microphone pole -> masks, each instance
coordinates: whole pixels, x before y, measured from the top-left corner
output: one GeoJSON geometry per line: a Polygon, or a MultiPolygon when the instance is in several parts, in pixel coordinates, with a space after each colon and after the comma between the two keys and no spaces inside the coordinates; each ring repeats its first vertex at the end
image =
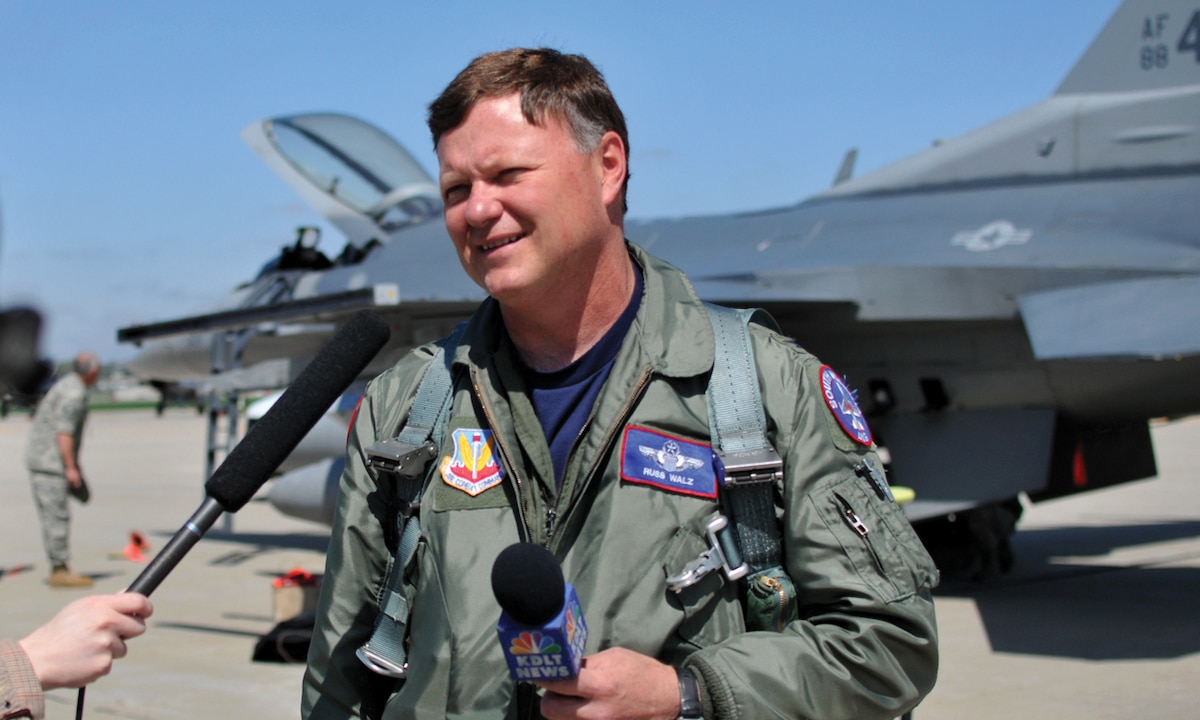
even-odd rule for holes
{"type": "Polygon", "coordinates": [[[211,497],[206,497],[201,505],[181,528],[172,537],[159,553],[154,556],[150,562],[128,588],[126,592],[139,593],[148,596],[154,591],[166,576],[173,569],[225,511],[219,502],[211,497]]]}
{"type": "MultiPolygon", "coordinates": [[[[206,482],[206,497],[200,506],[126,590],[149,596],[224,512],[236,512],[245,505],[386,343],[390,336],[390,328],[384,320],[371,311],[361,310],[350,317],[298,376],[274,405],[245,435],[206,482]]],[[[75,720],[82,720],[86,686],[79,688],[75,720]]]]}

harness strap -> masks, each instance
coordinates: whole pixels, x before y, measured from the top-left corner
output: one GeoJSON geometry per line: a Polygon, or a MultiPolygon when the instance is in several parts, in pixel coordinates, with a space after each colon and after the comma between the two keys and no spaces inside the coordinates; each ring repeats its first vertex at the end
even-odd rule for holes
{"type": "Polygon", "coordinates": [[[455,351],[466,325],[460,323],[436,351],[423,376],[412,404],[407,422],[395,440],[384,441],[368,451],[368,457],[378,445],[387,445],[386,459],[375,465],[396,476],[396,495],[399,506],[396,522],[398,545],[371,638],[355,652],[360,660],[375,673],[403,679],[407,671],[406,637],[409,606],[404,590],[404,570],[416,549],[420,535],[420,497],[437,467],[428,463],[436,456],[446,425],[452,398],[453,382],[451,371],[455,351]]]}
{"type": "Polygon", "coordinates": [[[769,314],[761,310],[740,310],[705,303],[714,331],[716,350],[714,366],[706,394],[713,444],[724,467],[723,498],[732,520],[742,558],[754,573],[781,565],[780,533],[775,513],[773,495],[775,481],[782,477],[782,460],[767,439],[765,417],[748,329],[750,321],[774,328],[776,324],[769,314]]]}

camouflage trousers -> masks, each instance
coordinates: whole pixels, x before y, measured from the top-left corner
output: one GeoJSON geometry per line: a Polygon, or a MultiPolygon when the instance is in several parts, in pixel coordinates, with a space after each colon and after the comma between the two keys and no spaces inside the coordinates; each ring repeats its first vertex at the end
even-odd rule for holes
{"type": "Polygon", "coordinates": [[[51,565],[64,564],[69,560],[69,528],[70,518],[66,478],[61,474],[36,471],[30,471],[33,496],[41,524],[44,546],[51,565]]]}

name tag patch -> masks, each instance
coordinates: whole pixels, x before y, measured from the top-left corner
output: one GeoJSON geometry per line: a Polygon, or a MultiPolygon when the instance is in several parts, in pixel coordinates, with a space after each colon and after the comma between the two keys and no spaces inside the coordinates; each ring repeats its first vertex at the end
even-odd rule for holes
{"type": "Polygon", "coordinates": [[[466,428],[454,430],[452,434],[453,454],[442,457],[439,470],[444,483],[473,497],[492,487],[500,484],[504,475],[503,468],[496,459],[494,441],[490,430],[466,428]]]}
{"type": "Polygon", "coordinates": [[[681,438],[645,428],[630,425],[625,429],[622,447],[621,479],[634,483],[652,486],[665,491],[712,499],[717,496],[717,484],[713,451],[710,445],[681,438]]]}

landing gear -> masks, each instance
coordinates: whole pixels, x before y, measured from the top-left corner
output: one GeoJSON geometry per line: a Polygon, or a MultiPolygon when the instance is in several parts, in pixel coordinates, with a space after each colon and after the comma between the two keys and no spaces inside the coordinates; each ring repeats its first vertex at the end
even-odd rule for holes
{"type": "Polygon", "coordinates": [[[914,528],[945,578],[978,582],[1001,576],[1011,570],[1014,560],[1010,540],[1024,508],[1017,497],[918,523],[914,528]]]}

